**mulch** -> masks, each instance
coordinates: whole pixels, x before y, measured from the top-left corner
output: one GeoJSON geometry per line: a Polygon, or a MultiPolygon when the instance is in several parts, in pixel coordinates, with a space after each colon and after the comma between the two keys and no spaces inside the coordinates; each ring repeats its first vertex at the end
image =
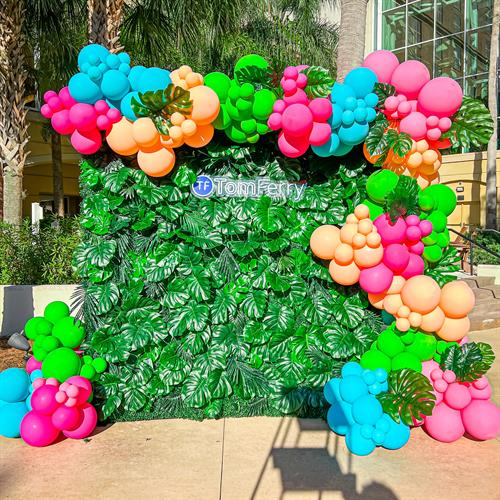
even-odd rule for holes
{"type": "Polygon", "coordinates": [[[0,338],[0,371],[12,367],[25,367],[24,355],[25,355],[24,351],[19,350],[11,347],[7,344],[7,338],[0,338]]]}

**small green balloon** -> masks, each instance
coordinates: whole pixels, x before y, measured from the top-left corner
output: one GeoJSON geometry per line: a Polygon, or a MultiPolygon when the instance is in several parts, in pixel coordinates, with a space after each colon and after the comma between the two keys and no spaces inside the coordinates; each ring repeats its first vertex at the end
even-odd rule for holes
{"type": "Polygon", "coordinates": [[[411,330],[410,330],[400,337],[401,341],[406,345],[409,345],[413,343],[415,338],[415,332],[411,330]]]}
{"type": "Polygon", "coordinates": [[[92,365],[98,374],[102,373],[106,370],[107,366],[107,362],[102,358],[96,358],[92,361],[92,365]]]}
{"type": "Polygon", "coordinates": [[[370,175],[367,180],[366,189],[368,195],[373,202],[378,203],[384,203],[387,195],[389,193],[394,189],[398,182],[399,177],[396,173],[386,169],[382,169],[375,172],[370,175]]]}
{"type": "Polygon", "coordinates": [[[52,333],[53,325],[50,321],[44,318],[42,318],[42,320],[38,322],[36,328],[37,336],[44,336],[49,335],[52,333]]]}
{"type": "Polygon", "coordinates": [[[239,84],[238,78],[238,74],[242,72],[246,68],[254,67],[263,70],[268,70],[269,66],[268,62],[261,56],[254,54],[249,54],[242,57],[236,62],[234,70],[235,79],[239,84]]]}
{"type": "Polygon", "coordinates": [[[377,368],[382,368],[388,372],[390,372],[391,368],[391,361],[389,357],[385,354],[381,352],[376,349],[370,349],[361,356],[360,363],[363,368],[373,370],[377,368]]]}
{"type": "Polygon", "coordinates": [[[384,330],[386,331],[381,332],[377,340],[377,345],[379,350],[391,358],[404,351],[404,345],[401,339],[394,332],[389,329],[384,330]]]}
{"type": "Polygon", "coordinates": [[[69,316],[70,312],[68,305],[61,301],[53,301],[47,305],[44,311],[44,317],[49,321],[54,324],[60,319],[69,316]]]}
{"type": "Polygon", "coordinates": [[[41,338],[43,347],[47,352],[50,352],[54,350],[59,347],[60,347],[60,343],[58,339],[52,335],[50,335],[41,338]]]}
{"type": "Polygon", "coordinates": [[[447,224],[447,219],[446,215],[442,212],[438,210],[431,212],[427,218],[432,224],[434,232],[439,233],[443,232],[446,228],[447,224]]]}
{"type": "Polygon", "coordinates": [[[438,237],[438,233],[437,232],[433,230],[428,236],[423,237],[421,241],[427,246],[428,245],[435,245],[437,242],[438,237]]]}
{"type": "Polygon", "coordinates": [[[438,210],[444,213],[445,216],[449,216],[454,210],[456,206],[457,202],[456,196],[453,190],[449,187],[443,184],[435,184],[424,189],[423,192],[427,196],[431,197],[433,199],[434,209],[438,210]]]}
{"type": "Polygon", "coordinates": [[[39,323],[46,321],[45,318],[41,317],[33,317],[27,321],[24,327],[24,332],[27,338],[34,341],[39,334],[38,331],[38,327],[39,323]]]}
{"type": "Polygon", "coordinates": [[[427,261],[431,263],[435,263],[439,261],[442,257],[443,253],[441,248],[437,245],[433,245],[429,246],[425,246],[423,254],[423,258],[427,261]]]}
{"type": "Polygon", "coordinates": [[[45,359],[48,353],[47,352],[41,345],[36,345],[36,340],[34,345],[32,349],[33,353],[33,357],[38,361],[41,362],[45,359]]]}
{"type": "Polygon", "coordinates": [[[61,347],[49,353],[43,361],[42,366],[42,373],[45,378],[55,378],[61,383],[65,381],[70,377],[75,375],[79,375],[81,367],[81,359],[72,349],[65,347],[61,347]]]}
{"type": "Polygon", "coordinates": [[[59,320],[54,326],[53,331],[53,335],[60,340],[61,343],[64,347],[75,348],[79,346],[85,337],[85,331],[83,325],[78,319],[69,316],[59,320]]]}
{"type": "Polygon", "coordinates": [[[422,366],[421,362],[418,357],[414,354],[410,352],[402,352],[394,357],[392,360],[391,367],[393,371],[404,369],[406,368],[411,369],[417,372],[422,372],[422,366]]]}
{"type": "Polygon", "coordinates": [[[88,379],[88,380],[93,381],[96,377],[97,374],[95,369],[92,365],[88,364],[84,364],[81,368],[80,372],[80,376],[81,376],[88,379]]]}
{"type": "Polygon", "coordinates": [[[434,209],[434,201],[433,197],[426,193],[426,190],[424,190],[419,193],[418,201],[419,199],[419,205],[422,211],[429,212],[434,209]]]}
{"type": "Polygon", "coordinates": [[[273,106],[276,100],[275,94],[271,91],[267,89],[261,89],[255,93],[255,95],[252,112],[256,119],[261,120],[267,120],[272,112],[273,106]]]}
{"type": "Polygon", "coordinates": [[[204,85],[210,88],[215,91],[218,96],[221,103],[223,103],[227,100],[228,94],[231,84],[231,80],[228,76],[223,73],[219,72],[213,72],[204,76],[204,85]]]}
{"type": "Polygon", "coordinates": [[[414,354],[422,361],[426,361],[432,359],[436,352],[437,345],[437,341],[435,337],[431,334],[425,334],[418,331],[415,335],[414,341],[406,349],[406,351],[414,354]]]}
{"type": "Polygon", "coordinates": [[[438,236],[437,244],[440,248],[444,249],[448,246],[450,242],[450,238],[448,229],[446,227],[443,232],[439,233],[438,236]]]}

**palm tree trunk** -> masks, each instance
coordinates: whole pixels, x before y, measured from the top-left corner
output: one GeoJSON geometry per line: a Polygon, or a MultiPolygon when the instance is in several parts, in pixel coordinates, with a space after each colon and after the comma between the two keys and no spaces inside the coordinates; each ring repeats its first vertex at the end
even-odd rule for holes
{"type": "Polygon", "coordinates": [[[353,68],[362,64],[364,58],[367,0],[341,0],[341,16],[337,54],[337,81],[342,82],[347,73],[353,68]]]}
{"type": "Polygon", "coordinates": [[[54,214],[64,218],[64,196],[63,183],[62,162],[61,139],[61,135],[53,133],[51,135],[51,143],[53,182],[54,214]]]}
{"type": "Polygon", "coordinates": [[[116,52],[122,49],[120,42],[119,35],[123,17],[123,12],[124,0],[87,0],[88,10],[88,21],[89,41],[93,43],[98,43],[106,47],[112,52],[116,52]]]}
{"type": "Polygon", "coordinates": [[[27,155],[25,148],[29,138],[28,131],[27,110],[24,104],[24,96],[26,75],[24,60],[25,41],[22,32],[22,23],[24,15],[24,2],[20,0],[0,0],[0,153],[2,157],[3,191],[3,215],[6,222],[18,225],[22,222],[22,178],[27,155]]]}
{"type": "Polygon", "coordinates": [[[498,74],[500,18],[500,0],[494,0],[493,13],[493,22],[491,40],[488,85],[488,106],[494,122],[494,131],[488,144],[487,163],[486,192],[486,227],[490,229],[497,229],[497,189],[496,160],[498,133],[498,74]]]}

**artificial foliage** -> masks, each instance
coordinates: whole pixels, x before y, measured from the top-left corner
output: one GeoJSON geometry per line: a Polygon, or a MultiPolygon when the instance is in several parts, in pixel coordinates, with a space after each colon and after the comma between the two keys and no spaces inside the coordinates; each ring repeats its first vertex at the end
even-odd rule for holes
{"type": "Polygon", "coordinates": [[[318,415],[324,412],[323,388],[347,360],[357,359],[374,341],[381,329],[380,315],[369,308],[366,296],[356,287],[347,288],[332,284],[328,271],[313,257],[308,247],[310,235],[317,224],[341,224],[363,197],[368,172],[364,164],[350,165],[347,157],[344,164],[311,156],[293,160],[278,156],[273,142],[261,140],[257,145],[239,146],[216,142],[199,152],[186,151],[171,177],[152,181],[143,172],[119,160],[106,163],[101,157],[81,162],[83,241],[74,254],[74,263],[83,281],[82,308],[88,333],[86,353],[104,357],[110,368],[95,385],[104,418],[123,419],[174,417],[204,418],[227,415],[282,414],[318,415]],[[268,198],[196,198],[190,191],[197,174],[250,178],[263,175],[273,179],[308,182],[303,198],[297,201],[268,198]]]}

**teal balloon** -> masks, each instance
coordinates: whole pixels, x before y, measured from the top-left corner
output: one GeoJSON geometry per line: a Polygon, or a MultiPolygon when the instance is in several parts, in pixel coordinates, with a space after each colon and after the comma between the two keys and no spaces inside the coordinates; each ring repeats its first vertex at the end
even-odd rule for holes
{"type": "Polygon", "coordinates": [[[344,80],[344,84],[352,88],[356,97],[359,98],[364,98],[368,94],[373,92],[374,87],[377,82],[377,77],[375,73],[368,68],[363,67],[359,67],[350,71],[346,76],[344,80]]]}
{"type": "Polygon", "coordinates": [[[105,62],[107,58],[110,53],[108,49],[101,45],[97,44],[91,44],[82,48],[79,53],[78,58],[78,66],[81,68],[84,63],[90,63],[89,58],[93,60],[97,57],[101,62],[105,62]]]}
{"type": "Polygon", "coordinates": [[[382,310],[381,315],[382,320],[385,325],[389,325],[393,323],[395,321],[395,317],[389,313],[384,310],[382,310]]]}
{"type": "Polygon", "coordinates": [[[333,103],[333,111],[331,116],[329,120],[327,121],[330,123],[332,130],[337,128],[341,125],[342,121],[343,109],[340,105],[335,103],[334,105],[333,103]]]}
{"type": "Polygon", "coordinates": [[[373,122],[375,120],[377,113],[375,109],[371,107],[367,107],[369,108],[366,108],[366,121],[369,123],[373,122]]]}
{"type": "Polygon", "coordinates": [[[356,399],[352,405],[352,414],[355,421],[360,424],[369,424],[374,425],[383,414],[382,406],[375,396],[371,394],[367,394],[356,399]]]}
{"type": "Polygon", "coordinates": [[[16,438],[20,437],[20,430],[21,422],[28,411],[28,409],[24,401],[22,402],[18,402],[6,404],[0,407],[0,435],[1,435],[7,438],[16,438]]]}
{"type": "Polygon", "coordinates": [[[340,126],[338,133],[340,141],[345,144],[352,147],[353,146],[362,143],[367,136],[369,131],[369,127],[367,123],[363,124],[355,123],[348,127],[340,126]]]}
{"type": "Polygon", "coordinates": [[[346,155],[347,154],[351,151],[353,147],[352,145],[348,145],[342,142],[340,142],[339,147],[333,152],[333,156],[337,156],[337,157],[346,155]]]}
{"type": "Polygon", "coordinates": [[[87,74],[81,73],[76,73],[69,81],[68,85],[70,94],[76,101],[89,104],[93,104],[104,97],[99,86],[93,81],[90,78],[87,74]]]}
{"type": "Polygon", "coordinates": [[[349,450],[354,454],[360,456],[364,456],[368,455],[373,452],[376,446],[372,439],[365,438],[362,434],[362,426],[354,424],[346,436],[346,444],[349,450]]]}
{"type": "Polygon", "coordinates": [[[344,365],[341,370],[341,375],[342,377],[346,377],[351,375],[356,376],[360,376],[362,375],[364,371],[360,364],[355,362],[349,362],[345,364],[344,365]]]}
{"type": "Polygon", "coordinates": [[[368,93],[364,98],[364,103],[365,101],[366,106],[373,108],[377,105],[379,100],[378,96],[374,93],[368,93]]]}
{"type": "Polygon", "coordinates": [[[8,368],[0,373],[0,400],[4,401],[8,403],[13,403],[25,400],[29,393],[30,379],[25,369],[19,368],[8,368]]]}
{"type": "Polygon", "coordinates": [[[129,71],[128,77],[130,84],[132,90],[137,91],[139,87],[139,81],[141,76],[144,72],[146,69],[146,67],[139,65],[131,68],[130,73],[129,71]]]}
{"type": "Polygon", "coordinates": [[[343,107],[346,99],[350,97],[355,98],[357,97],[354,91],[351,87],[346,85],[338,82],[333,85],[330,97],[332,103],[336,103],[343,107]]]}
{"type": "Polygon", "coordinates": [[[332,134],[329,140],[324,144],[320,146],[312,146],[312,149],[315,154],[321,157],[328,157],[333,155],[336,150],[339,146],[340,142],[337,134],[332,134]]]}
{"type": "Polygon", "coordinates": [[[340,435],[345,435],[349,432],[350,424],[340,404],[336,403],[329,408],[327,415],[327,420],[328,424],[332,430],[336,433],[340,435]]]}
{"type": "Polygon", "coordinates": [[[167,70],[155,67],[147,68],[140,76],[137,90],[143,93],[149,91],[163,90],[171,83],[170,72],[167,70]]]}
{"type": "Polygon", "coordinates": [[[368,389],[364,381],[360,376],[353,375],[344,376],[340,381],[339,389],[341,398],[346,402],[352,403],[361,398],[368,395],[368,389]]]}
{"type": "Polygon", "coordinates": [[[128,79],[126,75],[118,70],[113,69],[106,72],[103,77],[101,84],[101,90],[105,97],[111,100],[119,101],[129,92],[130,88],[130,84],[128,79]]]}
{"type": "Polygon", "coordinates": [[[123,115],[128,119],[132,121],[136,121],[137,117],[133,111],[131,101],[133,97],[139,102],[141,102],[139,96],[139,92],[134,91],[128,93],[121,101],[120,109],[123,115]]]}
{"type": "Polygon", "coordinates": [[[401,422],[399,424],[392,420],[389,415],[385,414],[383,418],[385,419],[388,424],[388,430],[385,435],[385,439],[383,440],[382,445],[384,448],[393,450],[398,449],[404,446],[408,441],[410,437],[410,427],[401,422]]]}

